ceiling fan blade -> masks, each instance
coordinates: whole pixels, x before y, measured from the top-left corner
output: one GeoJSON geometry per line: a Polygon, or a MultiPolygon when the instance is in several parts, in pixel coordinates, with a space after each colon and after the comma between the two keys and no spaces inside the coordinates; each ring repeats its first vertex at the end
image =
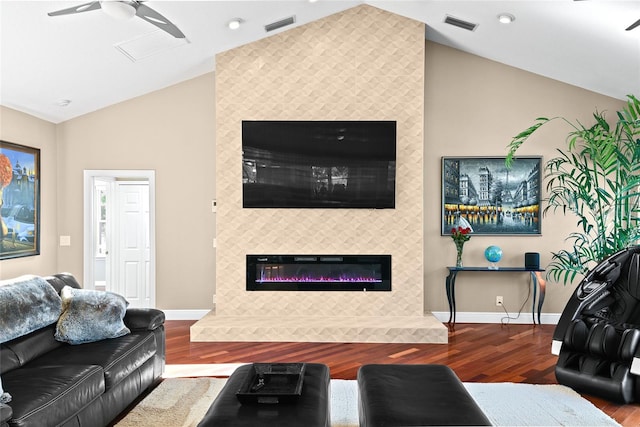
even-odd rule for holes
{"type": "Polygon", "coordinates": [[[159,13],[147,6],[139,2],[135,2],[136,11],[136,15],[142,19],[160,28],[173,36],[177,38],[185,38],[185,36],[176,26],[163,16],[159,13]]]}
{"type": "Polygon", "coordinates": [[[626,31],[628,31],[632,30],[637,27],[640,26],[640,19],[638,20],[627,28],[626,27],[626,31]]]}
{"type": "MultiPolygon", "coordinates": [[[[629,31],[634,29],[639,26],[640,26],[640,19],[638,20],[625,29],[625,31],[629,31]]],[[[584,1],[582,0],[573,0],[576,1],[584,1]]]]}
{"type": "Polygon", "coordinates": [[[92,1],[94,2],[86,3],[81,5],[68,8],[48,13],[48,16],[57,16],[71,14],[79,13],[93,10],[100,9],[101,6],[99,1],[92,1]]]}

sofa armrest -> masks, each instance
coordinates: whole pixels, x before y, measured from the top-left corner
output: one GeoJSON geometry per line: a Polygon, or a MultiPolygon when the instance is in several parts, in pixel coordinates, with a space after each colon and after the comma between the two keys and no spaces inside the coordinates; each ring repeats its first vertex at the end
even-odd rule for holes
{"type": "Polygon", "coordinates": [[[134,330],[154,330],[164,324],[165,320],[165,315],[163,311],[157,309],[145,308],[129,308],[126,312],[124,319],[123,319],[126,326],[133,331],[134,330]]]}
{"type": "Polygon", "coordinates": [[[0,426],[8,425],[8,421],[12,418],[13,413],[12,409],[9,405],[2,403],[0,403],[0,426]]]}
{"type": "Polygon", "coordinates": [[[58,273],[53,275],[45,277],[44,278],[48,282],[54,287],[59,295],[64,286],[69,286],[77,289],[81,288],[80,284],[78,283],[76,279],[72,274],[68,273],[58,273]]]}

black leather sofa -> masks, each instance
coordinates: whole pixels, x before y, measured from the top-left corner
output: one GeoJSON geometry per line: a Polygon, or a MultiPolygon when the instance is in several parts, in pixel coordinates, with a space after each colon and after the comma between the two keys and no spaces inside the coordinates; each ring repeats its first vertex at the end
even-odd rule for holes
{"type": "Polygon", "coordinates": [[[620,251],[603,261],[588,273],[577,287],[564,310],[554,332],[552,353],[559,356],[555,370],[556,377],[559,383],[570,387],[580,392],[601,397],[619,403],[640,402],[640,247],[636,246],[620,251]]]}
{"type": "MultiPolygon", "coordinates": [[[[0,373],[4,390],[11,394],[12,400],[7,404],[0,404],[0,426],[22,427],[35,426],[96,427],[108,425],[140,395],[159,381],[165,367],[165,347],[164,314],[161,310],[128,308],[123,322],[132,332],[121,337],[76,345],[59,342],[54,339],[55,323],[0,345],[0,373]]],[[[74,276],[67,274],[58,274],[44,278],[59,292],[66,285],[76,288],[81,288],[74,276]]]]}

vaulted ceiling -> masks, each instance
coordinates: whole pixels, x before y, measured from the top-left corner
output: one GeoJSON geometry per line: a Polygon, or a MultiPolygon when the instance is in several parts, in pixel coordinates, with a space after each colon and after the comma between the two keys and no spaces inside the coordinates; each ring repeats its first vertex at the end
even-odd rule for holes
{"type": "Polygon", "coordinates": [[[177,39],[143,19],[117,20],[99,9],[76,14],[50,17],[49,12],[80,5],[84,1],[24,1],[0,0],[0,104],[57,123],[215,70],[215,54],[293,28],[364,3],[426,23],[426,39],[618,99],[625,99],[627,94],[640,95],[640,27],[630,31],[624,30],[640,18],[640,0],[522,0],[500,1],[472,0],[462,1],[408,0],[374,1],[318,0],[147,1],[143,3],[168,19],[184,33],[186,39],[177,39]],[[477,25],[473,32],[445,23],[446,15],[477,25]],[[267,33],[265,25],[293,16],[295,23],[267,33]],[[511,14],[516,19],[510,24],[499,23],[498,14],[511,14]],[[227,25],[233,18],[241,18],[240,28],[232,31],[227,25]]]}

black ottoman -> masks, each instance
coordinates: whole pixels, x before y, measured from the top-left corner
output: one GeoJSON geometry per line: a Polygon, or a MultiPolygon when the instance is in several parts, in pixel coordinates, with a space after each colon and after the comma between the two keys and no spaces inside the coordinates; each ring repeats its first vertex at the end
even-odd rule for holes
{"type": "Polygon", "coordinates": [[[363,365],[359,370],[357,376],[359,395],[359,418],[361,427],[423,426],[444,425],[492,425],[489,421],[454,372],[446,365],[407,365],[392,364],[388,365],[363,365]]]}
{"type": "Polygon", "coordinates": [[[210,426],[221,427],[276,427],[330,427],[330,377],[329,368],[323,364],[307,363],[305,370],[301,396],[295,402],[271,404],[265,403],[243,404],[237,399],[236,394],[243,384],[246,375],[253,366],[245,365],[236,369],[210,407],[205,416],[197,426],[202,427],[210,426]]]}

